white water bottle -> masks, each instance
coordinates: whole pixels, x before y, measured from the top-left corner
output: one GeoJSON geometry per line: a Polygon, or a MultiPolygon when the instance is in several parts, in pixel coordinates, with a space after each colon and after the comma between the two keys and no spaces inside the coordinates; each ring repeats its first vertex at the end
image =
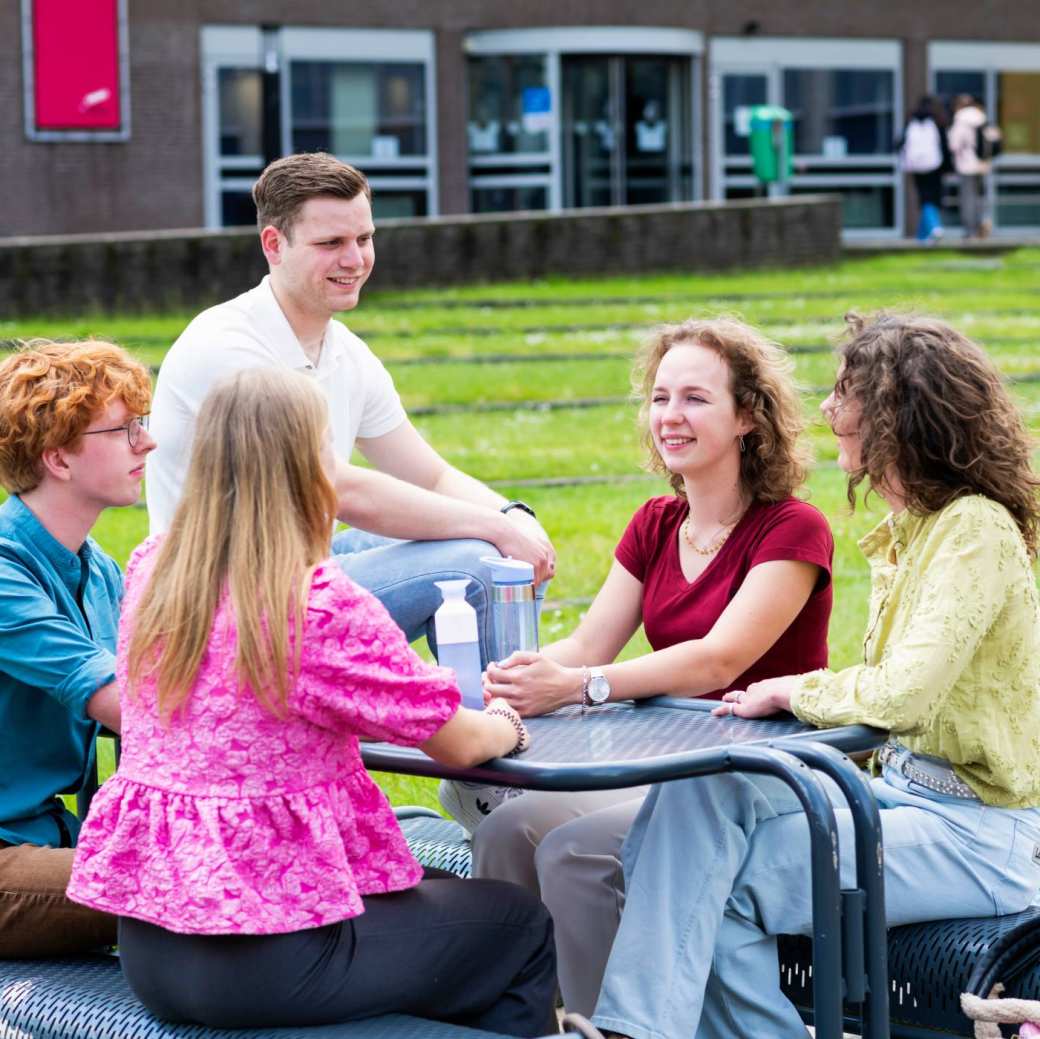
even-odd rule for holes
{"type": "Polygon", "coordinates": [[[462,695],[462,706],[483,711],[484,703],[476,610],[465,600],[465,592],[470,582],[469,578],[435,582],[442,594],[443,602],[434,615],[438,662],[441,666],[453,669],[462,695]]]}

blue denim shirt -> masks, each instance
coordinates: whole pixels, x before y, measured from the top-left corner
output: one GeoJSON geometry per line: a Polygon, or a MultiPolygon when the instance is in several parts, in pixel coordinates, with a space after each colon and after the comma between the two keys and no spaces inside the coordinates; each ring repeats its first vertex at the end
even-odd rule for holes
{"type": "Polygon", "coordinates": [[[64,807],[56,795],[78,791],[94,764],[94,743],[98,725],[86,715],[86,704],[98,688],[113,680],[122,580],[119,566],[88,538],[77,555],[58,542],[16,495],[0,505],[0,841],[58,846],[75,842],[80,823],[64,807]]]}

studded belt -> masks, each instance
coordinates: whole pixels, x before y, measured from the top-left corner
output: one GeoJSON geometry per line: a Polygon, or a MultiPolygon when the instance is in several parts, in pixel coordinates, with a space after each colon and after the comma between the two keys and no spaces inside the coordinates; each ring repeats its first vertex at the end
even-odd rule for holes
{"type": "Polygon", "coordinates": [[[950,763],[938,758],[913,753],[896,741],[889,739],[878,752],[877,760],[880,765],[889,767],[907,779],[927,789],[944,795],[971,800],[979,800],[978,796],[957,774],[950,763]]]}

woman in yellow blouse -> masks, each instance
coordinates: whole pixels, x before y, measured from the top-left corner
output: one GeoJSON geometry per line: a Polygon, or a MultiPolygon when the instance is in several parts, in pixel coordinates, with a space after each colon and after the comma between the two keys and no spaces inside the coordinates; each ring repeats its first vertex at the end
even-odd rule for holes
{"type": "MultiPolygon", "coordinates": [[[[883,820],[887,914],[890,926],[947,917],[1012,914],[1029,906],[1040,887],[1040,614],[1031,562],[1037,551],[1040,519],[1029,438],[995,368],[980,348],[938,321],[882,315],[866,322],[852,318],[834,391],[822,405],[839,443],[839,464],[849,475],[849,504],[863,480],[892,510],[859,544],[871,565],[872,590],[862,665],[766,680],[727,695],[716,712],[756,718],[783,709],[819,726],[866,722],[889,730],[892,737],[878,757],[879,774],[872,782],[883,820]]],[[[628,898],[594,1018],[602,1029],[634,1039],[710,1039],[735,1036],[805,1037],[799,1015],[780,991],[774,935],[811,931],[808,825],[794,797],[773,778],[723,774],[659,786],[648,798],[624,849],[628,898]]],[[[852,828],[848,811],[835,788],[844,887],[854,879],[852,828]]]]}

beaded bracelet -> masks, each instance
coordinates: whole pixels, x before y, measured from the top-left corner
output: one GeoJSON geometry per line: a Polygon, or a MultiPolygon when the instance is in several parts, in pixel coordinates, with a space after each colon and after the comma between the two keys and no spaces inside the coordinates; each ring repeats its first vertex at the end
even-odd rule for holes
{"type": "Polygon", "coordinates": [[[494,715],[503,717],[510,721],[517,733],[517,742],[513,749],[506,756],[513,756],[526,750],[530,744],[530,737],[527,729],[516,713],[501,706],[496,706],[485,709],[485,715],[494,715]]]}

